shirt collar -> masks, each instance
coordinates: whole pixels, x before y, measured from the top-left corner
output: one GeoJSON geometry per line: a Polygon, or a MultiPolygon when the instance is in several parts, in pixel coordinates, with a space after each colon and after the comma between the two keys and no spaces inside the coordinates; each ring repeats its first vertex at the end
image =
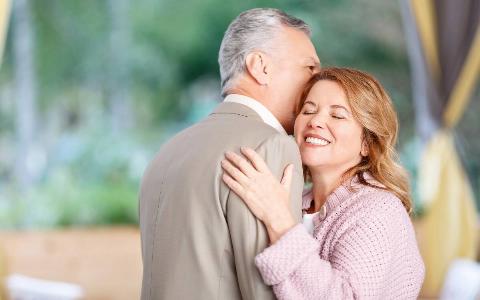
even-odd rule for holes
{"type": "Polygon", "coordinates": [[[263,105],[258,101],[252,98],[243,95],[235,94],[230,94],[225,97],[224,102],[231,102],[241,104],[246,106],[250,108],[256,112],[260,116],[264,123],[265,123],[276,129],[279,132],[283,134],[288,135],[287,133],[276,117],[263,105]]]}

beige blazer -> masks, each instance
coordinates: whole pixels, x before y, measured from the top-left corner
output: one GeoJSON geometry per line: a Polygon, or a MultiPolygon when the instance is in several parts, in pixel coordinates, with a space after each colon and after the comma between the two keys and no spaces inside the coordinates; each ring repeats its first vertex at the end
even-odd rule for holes
{"type": "Polygon", "coordinates": [[[292,137],[282,134],[263,122],[259,115],[245,105],[234,103],[221,103],[209,117],[176,135],[164,145],[148,167],[142,180],[139,198],[139,208],[143,265],[142,299],[182,300],[187,299],[224,300],[247,299],[275,299],[271,287],[265,285],[254,263],[254,257],[268,245],[268,238],[264,225],[253,216],[245,204],[221,180],[222,171],[220,163],[227,149],[239,153],[239,146],[251,146],[263,156],[274,174],[280,179],[287,164],[292,162],[295,168],[291,194],[291,206],[296,220],[301,221],[301,197],[303,185],[303,178],[299,150],[292,137]]]}

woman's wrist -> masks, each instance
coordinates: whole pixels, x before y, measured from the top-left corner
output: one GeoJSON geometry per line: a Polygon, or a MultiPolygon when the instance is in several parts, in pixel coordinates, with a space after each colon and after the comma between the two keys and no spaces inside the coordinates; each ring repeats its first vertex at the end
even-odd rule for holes
{"type": "Polygon", "coordinates": [[[274,243],[278,240],[287,232],[292,228],[296,226],[297,224],[293,217],[292,217],[290,213],[289,215],[281,218],[275,218],[267,223],[266,225],[267,233],[268,233],[271,245],[272,244],[274,243]]]}

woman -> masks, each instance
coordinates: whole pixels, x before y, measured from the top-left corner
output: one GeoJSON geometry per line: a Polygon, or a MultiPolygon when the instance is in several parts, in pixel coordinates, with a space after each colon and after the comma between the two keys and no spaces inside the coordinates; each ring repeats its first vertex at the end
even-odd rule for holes
{"type": "Polygon", "coordinates": [[[241,148],[249,163],[241,156],[228,152],[221,166],[226,170],[222,180],[242,198],[254,215],[265,224],[272,244],[256,257],[255,262],[266,284],[272,285],[278,299],[416,299],[424,277],[424,265],[418,250],[413,227],[409,217],[412,208],[406,172],[395,162],[396,154],[394,149],[398,128],[397,117],[390,99],[380,84],[372,76],[356,70],[341,68],[328,68],[315,75],[307,86],[301,101],[295,125],[295,139],[300,149],[306,180],[312,182],[312,188],[305,193],[303,199],[303,224],[296,224],[289,209],[288,192],[292,169],[289,164],[280,183],[271,173],[262,158],[251,149],[241,148]]]}

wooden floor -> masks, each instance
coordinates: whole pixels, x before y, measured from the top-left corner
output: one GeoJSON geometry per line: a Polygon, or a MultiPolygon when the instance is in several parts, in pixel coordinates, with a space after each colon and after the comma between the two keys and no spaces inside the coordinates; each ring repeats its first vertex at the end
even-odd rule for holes
{"type": "MultiPolygon", "coordinates": [[[[139,299],[140,293],[142,265],[141,260],[140,237],[137,227],[106,227],[104,228],[69,229],[45,231],[20,231],[10,232],[0,231],[0,278],[3,272],[1,250],[3,250],[7,266],[7,273],[11,274],[15,273],[48,280],[69,282],[80,285],[85,291],[85,299],[101,300],[105,299],[126,300],[139,299]]],[[[422,297],[419,299],[436,299],[433,298],[422,297]]]]}
{"type": "Polygon", "coordinates": [[[35,232],[0,232],[0,245],[5,252],[8,274],[17,273],[42,279],[58,281],[64,281],[77,284],[84,288],[87,299],[123,299],[127,300],[139,299],[140,291],[142,265],[141,261],[140,238],[138,229],[133,227],[109,227],[105,228],[73,229],[35,232]]]}

